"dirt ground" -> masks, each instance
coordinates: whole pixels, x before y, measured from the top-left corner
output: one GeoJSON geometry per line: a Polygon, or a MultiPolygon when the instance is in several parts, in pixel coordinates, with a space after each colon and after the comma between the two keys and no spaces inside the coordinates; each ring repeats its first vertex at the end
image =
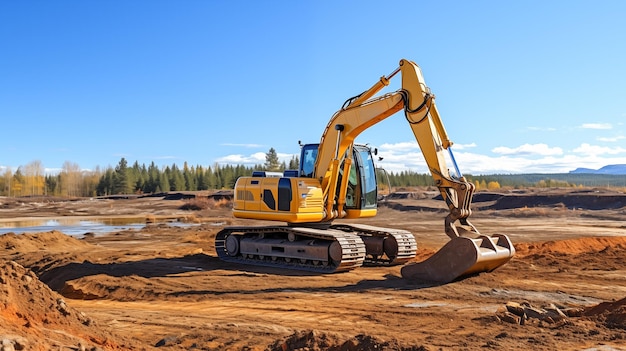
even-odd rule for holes
{"type": "MultiPolygon", "coordinates": [[[[514,243],[518,254],[506,265],[491,273],[473,276],[443,285],[402,279],[399,267],[361,267],[346,273],[312,274],[220,262],[214,250],[214,235],[225,225],[268,224],[232,218],[227,204],[217,202],[203,210],[181,210],[188,200],[165,200],[159,197],[130,199],[85,199],[65,202],[58,199],[0,199],[0,221],[37,217],[109,218],[116,216],[145,218],[148,223],[144,229],[74,237],[58,232],[0,235],[0,350],[473,350],[626,350],[626,194],[596,189],[481,192],[475,198],[472,222],[483,234],[506,233],[514,243]],[[194,224],[183,228],[164,223],[173,219],[194,224]]],[[[442,229],[446,210],[431,188],[396,193],[381,204],[378,217],[358,222],[409,230],[415,234],[419,246],[416,261],[424,260],[448,240],[442,229]]]]}

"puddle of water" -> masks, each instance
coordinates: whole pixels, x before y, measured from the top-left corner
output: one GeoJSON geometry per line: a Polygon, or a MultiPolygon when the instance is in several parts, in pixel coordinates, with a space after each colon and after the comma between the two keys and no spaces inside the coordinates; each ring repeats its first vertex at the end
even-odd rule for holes
{"type": "MultiPolygon", "coordinates": [[[[0,234],[13,233],[18,234],[44,232],[55,230],[71,236],[79,236],[87,233],[102,234],[125,230],[139,230],[146,226],[145,221],[140,218],[109,218],[88,220],[84,220],[73,218],[57,218],[59,219],[30,220],[6,222],[0,223],[0,234]]],[[[169,225],[179,227],[186,227],[195,226],[199,224],[175,222],[165,222],[169,225]]]]}

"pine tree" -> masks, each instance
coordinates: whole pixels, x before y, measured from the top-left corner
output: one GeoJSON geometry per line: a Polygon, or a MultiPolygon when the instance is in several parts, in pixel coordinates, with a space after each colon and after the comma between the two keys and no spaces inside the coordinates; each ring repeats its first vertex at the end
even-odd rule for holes
{"type": "Polygon", "coordinates": [[[299,159],[298,157],[294,155],[291,159],[288,166],[288,169],[293,170],[298,170],[299,168],[299,159]]]}
{"type": "Polygon", "coordinates": [[[170,169],[169,176],[170,191],[184,191],[185,189],[185,180],[183,175],[179,168],[178,168],[174,163],[170,169]]]}
{"type": "Polygon", "coordinates": [[[190,191],[194,191],[198,190],[197,187],[196,177],[195,174],[195,170],[193,166],[189,167],[187,163],[188,162],[184,162],[183,171],[183,176],[185,184],[185,190],[190,191]]]}
{"type": "Polygon", "coordinates": [[[169,192],[170,190],[170,185],[168,177],[168,175],[164,172],[160,173],[159,172],[158,181],[158,191],[161,192],[169,192]]]}
{"type": "Polygon", "coordinates": [[[208,184],[206,183],[205,172],[204,168],[201,166],[197,166],[195,170],[194,178],[197,185],[197,190],[207,190],[208,188],[208,184]]]}
{"type": "Polygon", "coordinates": [[[115,169],[115,175],[113,187],[113,194],[123,194],[127,192],[128,186],[127,162],[123,157],[119,162],[115,169]]]}
{"type": "Polygon", "coordinates": [[[159,185],[159,180],[160,172],[153,160],[148,168],[148,179],[145,184],[144,189],[144,193],[153,193],[158,192],[157,188],[159,185]]]}
{"type": "Polygon", "coordinates": [[[264,165],[265,170],[270,171],[279,171],[281,165],[277,154],[275,149],[274,148],[270,148],[270,149],[266,155],[266,161],[264,165]]]}
{"type": "Polygon", "coordinates": [[[58,183],[58,175],[55,176],[51,175],[46,175],[45,180],[46,195],[58,195],[57,191],[58,183]]]}

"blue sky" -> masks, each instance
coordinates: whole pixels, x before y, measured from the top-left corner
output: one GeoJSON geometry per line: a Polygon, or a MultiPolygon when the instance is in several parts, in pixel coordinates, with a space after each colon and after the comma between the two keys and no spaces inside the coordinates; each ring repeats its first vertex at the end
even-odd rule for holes
{"type": "MultiPolygon", "coordinates": [[[[452,141],[458,165],[464,173],[540,173],[567,172],[578,167],[597,168],[626,161],[626,1],[402,1],[60,1],[4,1],[0,5],[0,171],[38,161],[49,171],[59,170],[67,160],[85,169],[114,167],[123,156],[131,163],[166,165],[260,164],[272,146],[285,161],[299,152],[298,141],[317,143],[329,119],[347,98],[358,94],[395,69],[402,57],[420,64],[428,85],[437,97],[437,106],[452,141]]],[[[377,146],[384,159],[379,165],[389,170],[427,172],[423,158],[401,112],[363,133],[357,141],[377,146]]],[[[390,90],[400,88],[393,80],[390,90]]]]}

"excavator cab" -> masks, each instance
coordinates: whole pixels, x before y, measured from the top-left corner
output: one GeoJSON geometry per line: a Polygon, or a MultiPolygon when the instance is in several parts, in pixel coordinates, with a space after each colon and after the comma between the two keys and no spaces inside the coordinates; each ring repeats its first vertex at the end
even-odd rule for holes
{"type": "MultiPolygon", "coordinates": [[[[365,145],[355,144],[352,148],[352,163],[348,175],[345,199],[345,209],[347,212],[367,209],[371,210],[377,208],[377,185],[375,167],[371,149],[365,145]]],[[[300,165],[299,170],[300,177],[309,178],[313,177],[314,169],[319,147],[319,144],[304,144],[301,149],[300,165]]],[[[342,183],[344,165],[347,154],[344,156],[339,168],[339,174],[338,183],[342,183]]],[[[341,189],[337,189],[336,196],[339,199],[341,189]]],[[[352,218],[358,218],[363,217],[352,214],[352,218]]]]}
{"type": "MultiPolygon", "coordinates": [[[[377,186],[375,168],[370,148],[363,145],[353,145],[352,163],[347,176],[345,203],[344,209],[349,213],[346,218],[350,218],[349,211],[354,210],[377,209],[377,186]]],[[[341,182],[344,174],[340,174],[338,181],[341,182]]],[[[341,196],[339,188],[337,192],[337,197],[341,196]]],[[[339,168],[344,170],[344,164],[342,163],[339,168]]]]}

